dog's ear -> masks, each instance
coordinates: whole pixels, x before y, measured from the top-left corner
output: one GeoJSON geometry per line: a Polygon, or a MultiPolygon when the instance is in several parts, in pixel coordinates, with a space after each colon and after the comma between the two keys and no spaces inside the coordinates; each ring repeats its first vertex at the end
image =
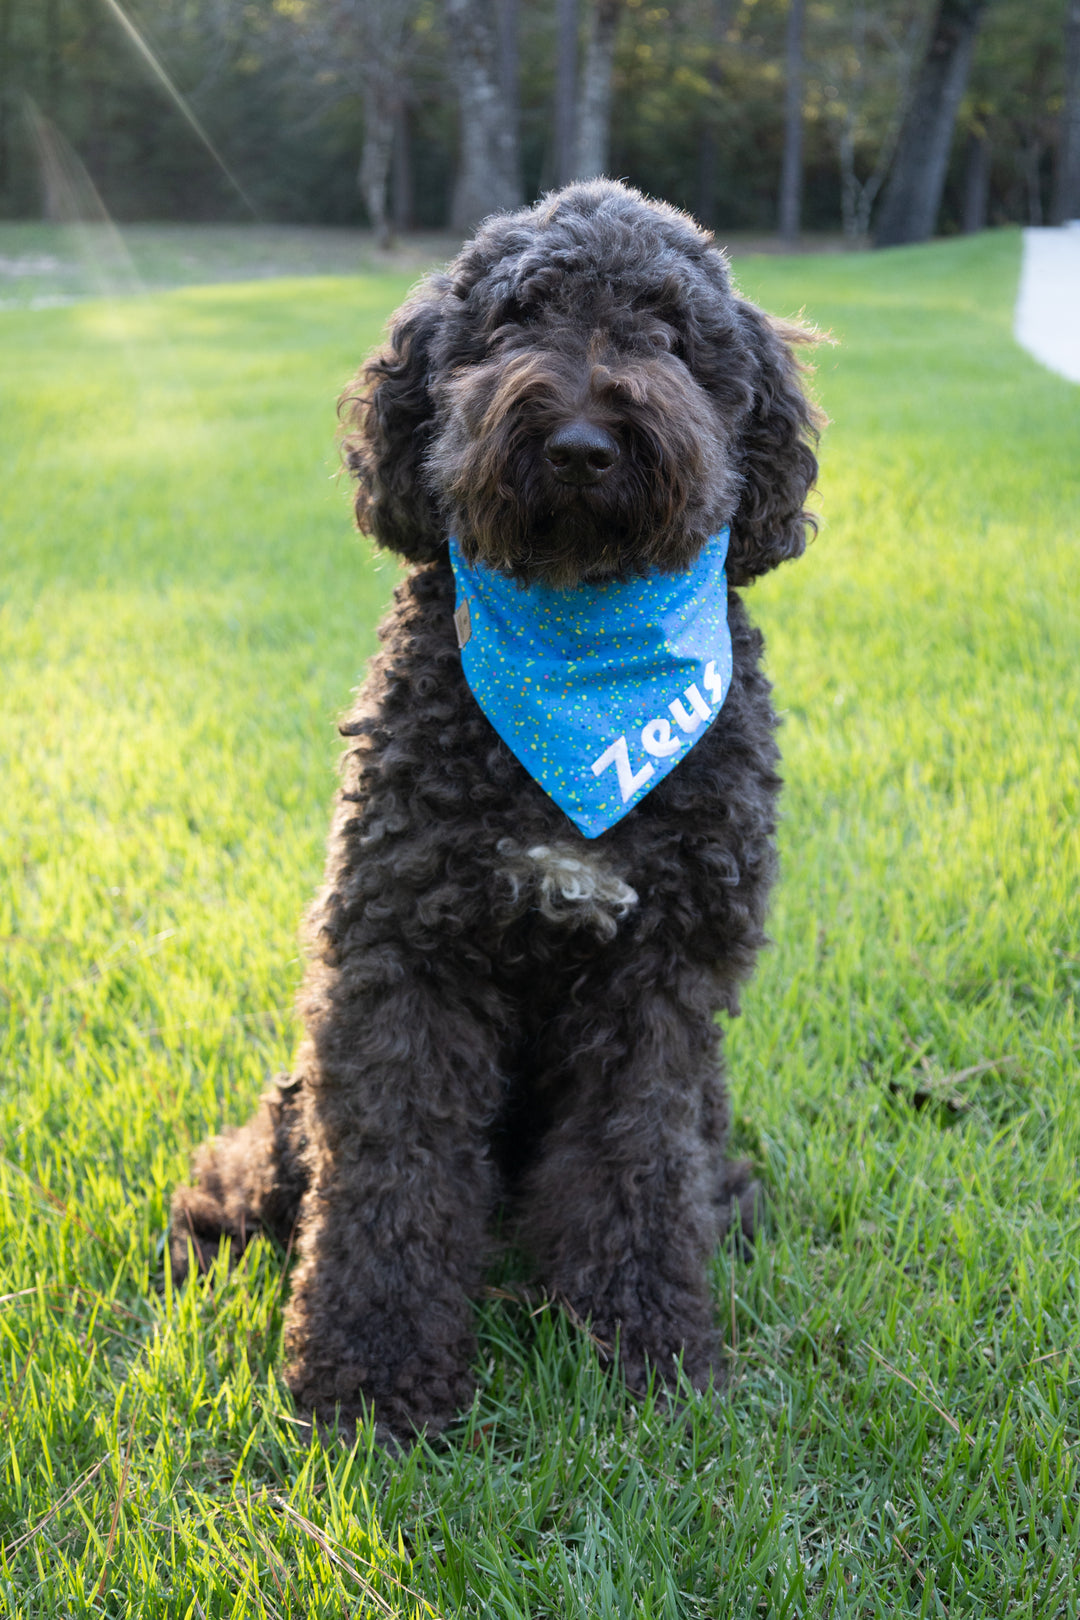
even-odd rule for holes
{"type": "Polygon", "coordinates": [[[753,405],[742,427],[741,494],[731,525],[728,571],[732,584],[745,584],[784,561],[803,554],[807,526],[816,532],[816,519],[803,505],[819,468],[814,450],[823,418],[803,390],[795,346],[815,341],[815,334],[805,328],[767,316],[753,305],[740,302],[737,306],[738,324],[752,356],[753,405]]]}
{"type": "Polygon", "coordinates": [[[434,416],[429,384],[432,345],[441,324],[441,308],[445,287],[434,276],[394,317],[387,345],[367,362],[339,401],[339,415],[345,428],[341,448],[346,465],[357,482],[355,505],[357,528],[414,563],[433,560],[445,538],[440,513],[424,479],[423,464],[434,416]]]}

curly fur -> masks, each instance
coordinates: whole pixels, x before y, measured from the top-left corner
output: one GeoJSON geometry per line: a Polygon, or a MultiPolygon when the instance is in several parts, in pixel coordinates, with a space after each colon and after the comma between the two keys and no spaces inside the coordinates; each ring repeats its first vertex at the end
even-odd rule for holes
{"type": "Polygon", "coordinates": [[[206,1145],[173,1205],[172,1249],[175,1272],[206,1263],[225,1235],[238,1251],[261,1226],[300,1248],[286,1323],[287,1378],[302,1408],[354,1417],[371,1403],[386,1433],[440,1428],[471,1398],[471,1302],[481,1283],[492,1214],[503,1207],[543,1281],[618,1357],[631,1388],[682,1367],[696,1384],[707,1382],[716,1351],[705,1261],[733,1217],[751,1229],[758,1194],[745,1165],[725,1159],[729,1117],[716,1012],[738,1012],[738,991],[762,945],[767,895],[775,873],[776,743],[761,640],[732,588],[733,682],[717,719],[680,765],[599,840],[584,841],[492,730],[464,681],[453,626],[454,586],[444,539],[455,530],[465,552],[518,579],[564,585],[688,565],[710,533],[730,522],[729,577],[734,588],[803,550],[816,425],[791,347],[808,334],[772,320],[733,293],[724,256],[688,217],[612,182],[590,182],[485,223],[446,274],[430,277],[394,320],[387,349],[367,363],[343,404],[359,525],[414,565],[397,588],[369,677],[341,729],[350,740],[330,836],[325,883],[308,918],[310,962],[300,1004],[307,1031],[291,1078],[246,1126],[206,1145]],[[615,463],[588,487],[567,486],[544,451],[549,434],[575,420],[601,427],[619,447],[615,463]]]}

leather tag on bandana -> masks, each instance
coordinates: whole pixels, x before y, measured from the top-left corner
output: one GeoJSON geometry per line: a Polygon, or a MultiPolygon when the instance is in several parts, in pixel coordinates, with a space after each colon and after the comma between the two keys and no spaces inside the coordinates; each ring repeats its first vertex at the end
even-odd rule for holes
{"type": "Polygon", "coordinates": [[[463,649],[470,639],[472,633],[470,612],[467,598],[463,598],[453,615],[453,619],[457,635],[459,649],[463,649]]]}

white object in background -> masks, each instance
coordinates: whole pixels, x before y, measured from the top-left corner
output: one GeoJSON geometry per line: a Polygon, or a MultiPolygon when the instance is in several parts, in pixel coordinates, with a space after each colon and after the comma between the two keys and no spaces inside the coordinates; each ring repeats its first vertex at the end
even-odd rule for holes
{"type": "Polygon", "coordinates": [[[1080,382],[1080,221],[1070,221],[1064,227],[1028,228],[1023,231],[1023,256],[1014,326],[1017,342],[1045,366],[1075,382],[1080,382]]]}

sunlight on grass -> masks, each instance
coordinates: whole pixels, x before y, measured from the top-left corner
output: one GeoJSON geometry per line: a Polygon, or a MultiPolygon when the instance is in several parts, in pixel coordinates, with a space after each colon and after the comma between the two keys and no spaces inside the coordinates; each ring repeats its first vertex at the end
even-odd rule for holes
{"type": "Polygon", "coordinates": [[[729,1388],[711,1400],[689,1396],[682,1414],[625,1400],[568,1322],[519,1300],[512,1266],[480,1309],[479,1397],[450,1436],[398,1458],[325,1444],[299,1427],[278,1377],[282,1290],[279,1256],[258,1243],[234,1273],[173,1293],[161,1248],[168,1200],[195,1142],[246,1114],[268,1075],[290,1062],[299,914],[318,878],[338,742],[333,721],[362,672],[397,569],[351,535],[333,445],[335,395],[409,286],[403,275],[236,284],[0,316],[3,389],[0,800],[0,1611],[9,1614],[532,1616],[1064,1616],[1078,1613],[1077,1379],[1080,713],[1076,660],[1080,393],[1021,354],[1010,338],[1019,242],[1011,232],[883,254],[741,261],[740,283],[772,310],[804,314],[839,340],[818,352],[817,388],[828,412],[817,543],[751,594],[784,718],[783,872],[766,953],[729,1040],[738,1147],[758,1161],[771,1194],[770,1229],[750,1262],[716,1257],[717,1318],[731,1344],[729,1388]]]}

